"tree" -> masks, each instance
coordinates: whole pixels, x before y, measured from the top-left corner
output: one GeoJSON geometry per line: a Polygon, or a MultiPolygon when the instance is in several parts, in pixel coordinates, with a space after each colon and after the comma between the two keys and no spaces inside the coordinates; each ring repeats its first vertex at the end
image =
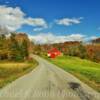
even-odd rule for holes
{"type": "Polygon", "coordinates": [[[79,47],[80,55],[79,53],[80,58],[86,58],[87,56],[87,54],[85,46],[82,45],[84,44],[80,44],[79,47]]]}
{"type": "Polygon", "coordinates": [[[24,39],[20,47],[21,54],[23,58],[24,58],[28,57],[29,53],[28,48],[28,42],[25,40],[24,39]]]}
{"type": "Polygon", "coordinates": [[[6,45],[6,36],[4,34],[0,34],[0,60],[2,60],[7,58],[7,49],[5,43],[6,45]]]}
{"type": "Polygon", "coordinates": [[[15,34],[13,32],[10,37],[10,41],[11,41],[10,45],[11,55],[11,59],[16,59],[16,57],[18,54],[18,45],[16,40],[15,39],[15,34]]]}

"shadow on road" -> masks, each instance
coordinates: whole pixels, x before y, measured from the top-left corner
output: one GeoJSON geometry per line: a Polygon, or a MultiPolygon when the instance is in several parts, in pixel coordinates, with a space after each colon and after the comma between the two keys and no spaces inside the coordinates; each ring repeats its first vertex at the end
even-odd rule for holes
{"type": "Polygon", "coordinates": [[[84,92],[84,91],[79,83],[74,82],[70,82],[69,84],[70,88],[76,92],[77,92],[77,93],[81,99],[82,100],[92,100],[92,96],[89,94],[84,92]]]}

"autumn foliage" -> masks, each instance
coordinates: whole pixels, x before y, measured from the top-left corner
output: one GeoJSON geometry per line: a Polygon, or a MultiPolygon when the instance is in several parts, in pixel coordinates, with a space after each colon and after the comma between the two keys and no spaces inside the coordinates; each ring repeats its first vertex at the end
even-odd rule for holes
{"type": "Polygon", "coordinates": [[[70,42],[61,43],[51,44],[39,45],[36,47],[40,48],[36,51],[38,55],[39,54],[42,53],[46,54],[49,50],[53,48],[57,48],[59,50],[65,55],[74,56],[79,57],[83,59],[88,59],[92,61],[99,62],[100,62],[100,44],[98,43],[94,43],[92,42],[88,44],[76,41],[71,42],[69,41],[70,42]]]}
{"type": "Polygon", "coordinates": [[[11,33],[10,36],[9,36],[2,34],[0,36],[0,60],[11,60],[18,61],[22,61],[28,57],[29,56],[29,52],[30,40],[29,40],[27,35],[23,33],[15,34],[17,33],[11,33]]]}

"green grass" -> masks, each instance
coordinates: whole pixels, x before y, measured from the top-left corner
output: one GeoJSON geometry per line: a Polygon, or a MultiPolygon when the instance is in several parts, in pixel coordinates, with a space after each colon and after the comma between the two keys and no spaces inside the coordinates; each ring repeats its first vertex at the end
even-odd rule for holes
{"type": "Polygon", "coordinates": [[[4,86],[18,78],[33,70],[37,65],[38,63],[34,60],[31,62],[23,62],[19,63],[15,62],[0,62],[0,88],[4,87],[4,86]]]}
{"type": "Polygon", "coordinates": [[[68,72],[69,72],[78,78],[83,81],[90,86],[96,90],[100,92],[100,63],[98,63],[92,62],[88,60],[84,60],[77,57],[63,56],[59,56],[61,57],[58,57],[54,59],[52,59],[48,58],[48,60],[57,65],[61,68],[67,71],[68,72]]]}

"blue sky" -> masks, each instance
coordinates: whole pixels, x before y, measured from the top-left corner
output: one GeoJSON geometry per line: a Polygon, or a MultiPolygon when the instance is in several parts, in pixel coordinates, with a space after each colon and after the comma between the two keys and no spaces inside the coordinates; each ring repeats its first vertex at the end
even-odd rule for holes
{"type": "MultiPolygon", "coordinates": [[[[52,34],[57,36],[61,35],[60,36],[80,34],[86,36],[86,38],[91,37],[99,37],[100,35],[100,0],[0,0],[1,11],[3,9],[9,9],[9,7],[13,9],[12,12],[14,11],[16,12],[17,10],[22,13],[20,13],[20,14],[23,19],[27,20],[27,22],[18,23],[18,21],[17,22],[19,26],[19,27],[13,22],[11,23],[14,23],[9,26],[9,23],[6,24],[8,24],[8,28],[12,29],[15,31],[26,32],[32,36],[33,35],[39,35],[40,33],[44,33],[45,35],[50,34],[48,35],[52,34]],[[4,7],[2,9],[2,6],[6,6],[4,7]],[[21,15],[23,13],[24,13],[24,15],[21,15]],[[13,28],[11,27],[12,25],[13,27],[13,28]]],[[[0,25],[4,24],[3,25],[6,23],[2,22],[0,25]]],[[[5,13],[0,13],[0,14],[4,14],[5,13]]],[[[22,19],[22,18],[19,19],[16,20],[18,20],[22,19]]],[[[6,14],[5,14],[5,15],[9,16],[6,14]]],[[[0,19],[1,21],[2,19],[2,18],[0,19]]]]}

